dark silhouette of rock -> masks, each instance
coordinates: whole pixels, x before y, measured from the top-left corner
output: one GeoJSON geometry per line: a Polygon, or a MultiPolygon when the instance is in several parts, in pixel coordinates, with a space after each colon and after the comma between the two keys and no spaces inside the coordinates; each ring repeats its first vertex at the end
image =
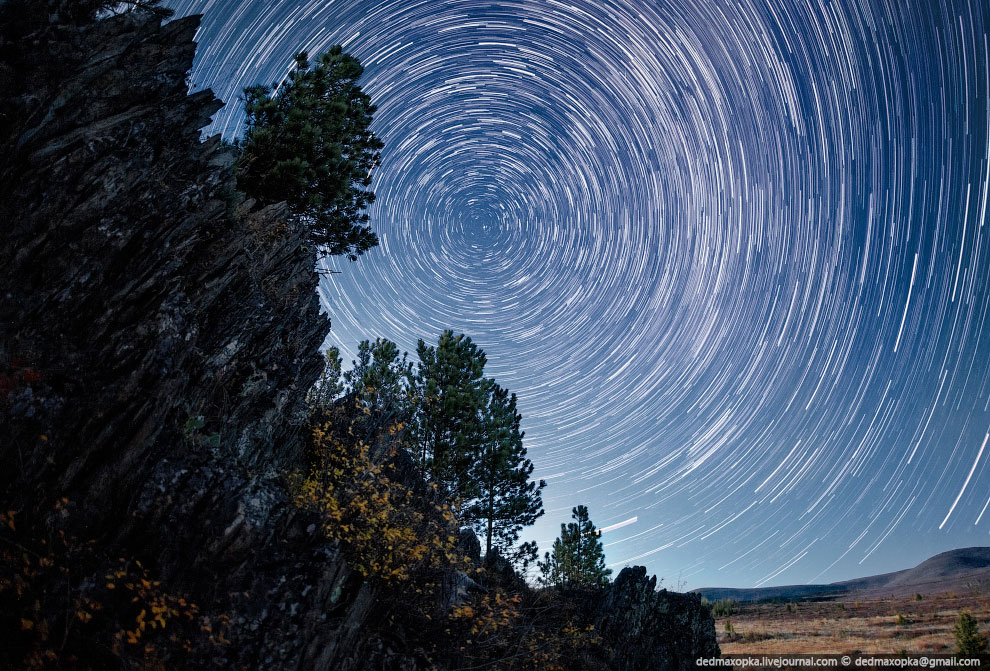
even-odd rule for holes
{"type": "Polygon", "coordinates": [[[714,622],[709,609],[701,604],[700,596],[656,590],[656,576],[647,578],[645,566],[624,567],[613,582],[607,589],[595,616],[595,626],[614,652],[610,667],[619,671],[647,669],[663,671],[695,669],[695,660],[700,657],[717,657],[720,653],[716,640],[714,622]]]}
{"type": "Polygon", "coordinates": [[[464,528],[460,530],[458,538],[457,552],[462,555],[467,557],[475,563],[480,562],[481,556],[481,548],[480,541],[472,528],[464,528]]]}
{"type": "Polygon", "coordinates": [[[305,243],[305,232],[277,206],[258,209],[235,190],[232,152],[216,136],[201,143],[200,130],[222,104],[208,91],[186,94],[198,16],[160,25],[159,18],[136,11],[96,22],[64,23],[50,6],[10,2],[3,9],[2,77],[8,85],[0,130],[0,219],[5,222],[0,247],[5,263],[0,282],[0,378],[5,384],[0,409],[0,457],[13,467],[0,471],[3,508],[18,511],[18,531],[44,533],[54,504],[64,496],[72,503],[67,530],[81,539],[95,539],[105,555],[140,560],[176,592],[190,594],[205,612],[230,617],[227,645],[199,658],[204,668],[367,668],[368,661],[392,653],[363,629],[375,606],[376,590],[354,575],[336,548],[317,537],[314,521],[288,502],[281,472],[298,460],[306,411],[304,397],[323,367],[319,349],[330,328],[316,296],[315,251],[305,243]]]}

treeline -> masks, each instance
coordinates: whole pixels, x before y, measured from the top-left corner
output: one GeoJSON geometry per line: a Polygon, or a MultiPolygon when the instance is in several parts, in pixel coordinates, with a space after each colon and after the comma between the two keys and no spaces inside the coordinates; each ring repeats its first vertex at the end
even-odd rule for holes
{"type": "MultiPolygon", "coordinates": [[[[416,363],[389,340],[362,341],[350,369],[345,371],[338,348],[328,348],[323,376],[310,395],[311,421],[317,434],[317,451],[325,450],[322,440],[330,431],[327,423],[347,424],[352,434],[357,425],[364,445],[383,430],[400,437],[395,444],[410,456],[419,478],[433,486],[459,523],[473,528],[481,539],[486,559],[500,555],[522,572],[539,556],[535,541],[518,543],[520,532],[544,514],[542,492],[547,482],[531,478],[534,468],[524,447],[516,396],[483,374],[487,356],[468,336],[444,330],[434,346],[418,340],[416,363]],[[364,418],[373,418],[374,431],[364,418]]],[[[611,570],[606,568],[600,535],[584,505],[572,509],[573,522],[561,525],[561,534],[539,563],[540,583],[548,587],[607,585],[611,570]]],[[[327,455],[309,465],[318,471],[326,468],[327,455]]]]}
{"type": "MultiPolygon", "coordinates": [[[[390,341],[382,339],[360,342],[357,359],[349,370],[343,371],[339,349],[329,348],[324,375],[309,397],[313,423],[318,430],[331,416],[340,421],[363,423],[361,417],[374,417],[375,425],[399,436],[396,445],[410,456],[419,477],[436,489],[461,524],[473,527],[482,540],[486,557],[496,553],[523,569],[536,558],[536,543],[518,543],[520,531],[543,515],[542,492],[547,483],[532,480],[533,465],[524,446],[516,396],[483,374],[487,356],[468,336],[443,331],[435,346],[419,340],[415,364],[390,341]],[[346,419],[335,408],[354,408],[353,418],[346,419]]],[[[362,433],[365,442],[372,440],[373,432],[366,428],[362,433]]]]}

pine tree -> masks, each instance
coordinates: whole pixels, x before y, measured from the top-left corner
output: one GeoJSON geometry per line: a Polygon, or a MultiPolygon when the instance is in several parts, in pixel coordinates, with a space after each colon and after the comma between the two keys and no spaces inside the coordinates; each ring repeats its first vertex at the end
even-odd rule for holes
{"type": "Polygon", "coordinates": [[[980,635],[976,619],[966,612],[960,612],[953,629],[958,654],[970,657],[981,657],[987,654],[988,641],[985,636],[980,635]]]}
{"type": "Polygon", "coordinates": [[[540,582],[547,586],[602,586],[608,584],[611,570],[605,567],[604,552],[600,539],[600,532],[591,521],[586,506],[580,505],[572,510],[572,516],[575,521],[561,526],[561,534],[555,541],[551,552],[547,552],[543,561],[538,564],[541,571],[540,582]]]}
{"type": "Polygon", "coordinates": [[[325,365],[317,384],[308,392],[306,400],[311,414],[329,408],[338,397],[343,393],[344,387],[341,380],[342,374],[342,361],[338,348],[334,347],[329,347],[325,355],[325,365]]]}
{"type": "Polygon", "coordinates": [[[555,539],[551,550],[545,553],[544,560],[537,563],[541,574],[538,578],[539,583],[547,587],[561,587],[567,583],[566,577],[569,572],[568,560],[571,554],[562,537],[566,535],[562,524],[561,536],[555,539]]]}
{"type": "Polygon", "coordinates": [[[74,22],[87,23],[91,21],[129,12],[143,12],[164,19],[174,16],[174,10],[162,5],[162,0],[49,0],[45,2],[24,2],[20,0],[9,0],[0,3],[0,11],[5,10],[24,14],[26,9],[30,11],[42,11],[50,17],[57,17],[63,23],[74,22]],[[29,9],[24,5],[32,5],[29,9]]]}
{"type": "Polygon", "coordinates": [[[436,346],[428,346],[420,339],[417,350],[420,361],[410,383],[419,402],[410,427],[417,462],[424,478],[436,483],[451,500],[469,500],[478,496],[478,489],[469,474],[477,447],[481,442],[481,410],[485,401],[486,387],[483,377],[486,355],[467,336],[447,330],[442,333],[436,346]]]}
{"type": "Polygon", "coordinates": [[[379,242],[368,225],[368,216],[363,210],[374,201],[374,194],[369,188],[371,171],[378,162],[383,145],[369,128],[375,108],[356,82],[364,71],[358,60],[335,46],[319,57],[315,68],[311,68],[306,52],[297,54],[295,69],[280,87],[255,86],[244,90],[246,126],[237,168],[238,187],[263,205],[285,201],[293,214],[305,221],[310,231],[310,239],[325,255],[345,255],[352,260],[379,242]]]}
{"type": "Polygon", "coordinates": [[[367,340],[361,342],[358,347],[358,359],[352,362],[352,368],[343,374],[343,380],[349,393],[356,394],[366,408],[387,413],[398,421],[406,421],[410,406],[408,385],[412,370],[412,365],[408,360],[408,356],[405,352],[400,357],[397,345],[386,339],[378,338],[372,343],[367,340]]]}
{"type": "Polygon", "coordinates": [[[526,564],[529,556],[536,553],[532,543],[515,548],[521,528],[531,525],[544,513],[541,493],[546,481],[532,482],[533,465],[527,457],[523,442],[524,433],[520,429],[521,416],[516,409],[516,397],[489,379],[487,385],[487,402],[481,411],[482,439],[469,474],[478,491],[478,495],[464,511],[464,521],[473,525],[484,539],[486,558],[493,550],[517,563],[526,564]]]}

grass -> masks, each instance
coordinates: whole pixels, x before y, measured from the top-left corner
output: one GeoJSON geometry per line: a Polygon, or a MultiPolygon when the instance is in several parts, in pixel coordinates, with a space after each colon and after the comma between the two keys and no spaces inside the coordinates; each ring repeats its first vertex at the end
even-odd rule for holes
{"type": "Polygon", "coordinates": [[[947,593],[918,596],[848,601],[804,602],[788,604],[765,604],[740,603],[731,617],[731,634],[724,631],[724,618],[715,618],[721,652],[728,654],[843,654],[952,653],[955,649],[953,628],[960,610],[968,610],[977,621],[981,632],[986,633],[990,625],[990,589],[981,591],[972,590],[967,594],[947,593]]]}

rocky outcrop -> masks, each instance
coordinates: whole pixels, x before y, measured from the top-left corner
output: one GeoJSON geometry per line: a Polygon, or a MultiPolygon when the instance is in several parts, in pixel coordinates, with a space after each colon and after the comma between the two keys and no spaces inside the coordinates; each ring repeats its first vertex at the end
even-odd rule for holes
{"type": "Polygon", "coordinates": [[[54,496],[74,495],[121,505],[120,492],[133,491],[162,456],[197,450],[191,430],[251,468],[278,468],[297,455],[303,396],[322,368],[318,348],[330,328],[315,295],[314,252],[302,243],[303,232],[286,220],[278,206],[256,211],[236,193],[230,167],[235,155],[216,137],[200,143],[200,130],[221,104],[209,91],[187,96],[186,76],[195,53],[192,38],[199,19],[185,18],[160,27],[158,19],[130,13],[86,26],[48,26],[7,47],[35,51],[18,75],[29,89],[13,97],[21,103],[2,143],[0,215],[8,224],[1,245],[7,264],[0,286],[0,357],[8,384],[2,445],[30,456],[30,483],[54,496]],[[72,53],[76,63],[59,81],[34,72],[58,53],[72,53]]]}
{"type": "Polygon", "coordinates": [[[714,622],[709,608],[703,605],[699,596],[656,589],[656,576],[647,578],[645,566],[624,567],[608,589],[598,609],[595,619],[596,627],[614,652],[611,667],[617,671],[632,671],[642,669],[665,671],[693,669],[695,660],[700,657],[717,657],[720,653],[716,640],[714,622]]]}
{"type": "MultiPolygon", "coordinates": [[[[18,533],[43,537],[56,507],[64,514],[65,533],[109,556],[139,560],[174,591],[192,595],[204,612],[230,619],[224,633],[230,643],[212,651],[202,664],[254,668],[364,668],[367,647],[383,646],[360,634],[375,600],[374,590],[352,574],[338,551],[315,535],[316,524],[288,503],[281,473],[299,458],[305,396],[322,369],[320,347],[330,328],[316,297],[315,251],[305,243],[305,233],[276,206],[260,209],[235,190],[232,151],[217,136],[201,142],[200,131],[222,104],[208,91],[188,95],[186,77],[192,65],[197,16],[162,24],[157,16],[137,11],[99,21],[65,21],[57,3],[6,3],[2,8],[0,80],[7,96],[0,111],[0,255],[5,261],[0,283],[0,456],[10,467],[0,470],[3,509],[16,511],[18,533]]],[[[78,575],[65,586],[70,595],[89,579],[78,575]]]]}

